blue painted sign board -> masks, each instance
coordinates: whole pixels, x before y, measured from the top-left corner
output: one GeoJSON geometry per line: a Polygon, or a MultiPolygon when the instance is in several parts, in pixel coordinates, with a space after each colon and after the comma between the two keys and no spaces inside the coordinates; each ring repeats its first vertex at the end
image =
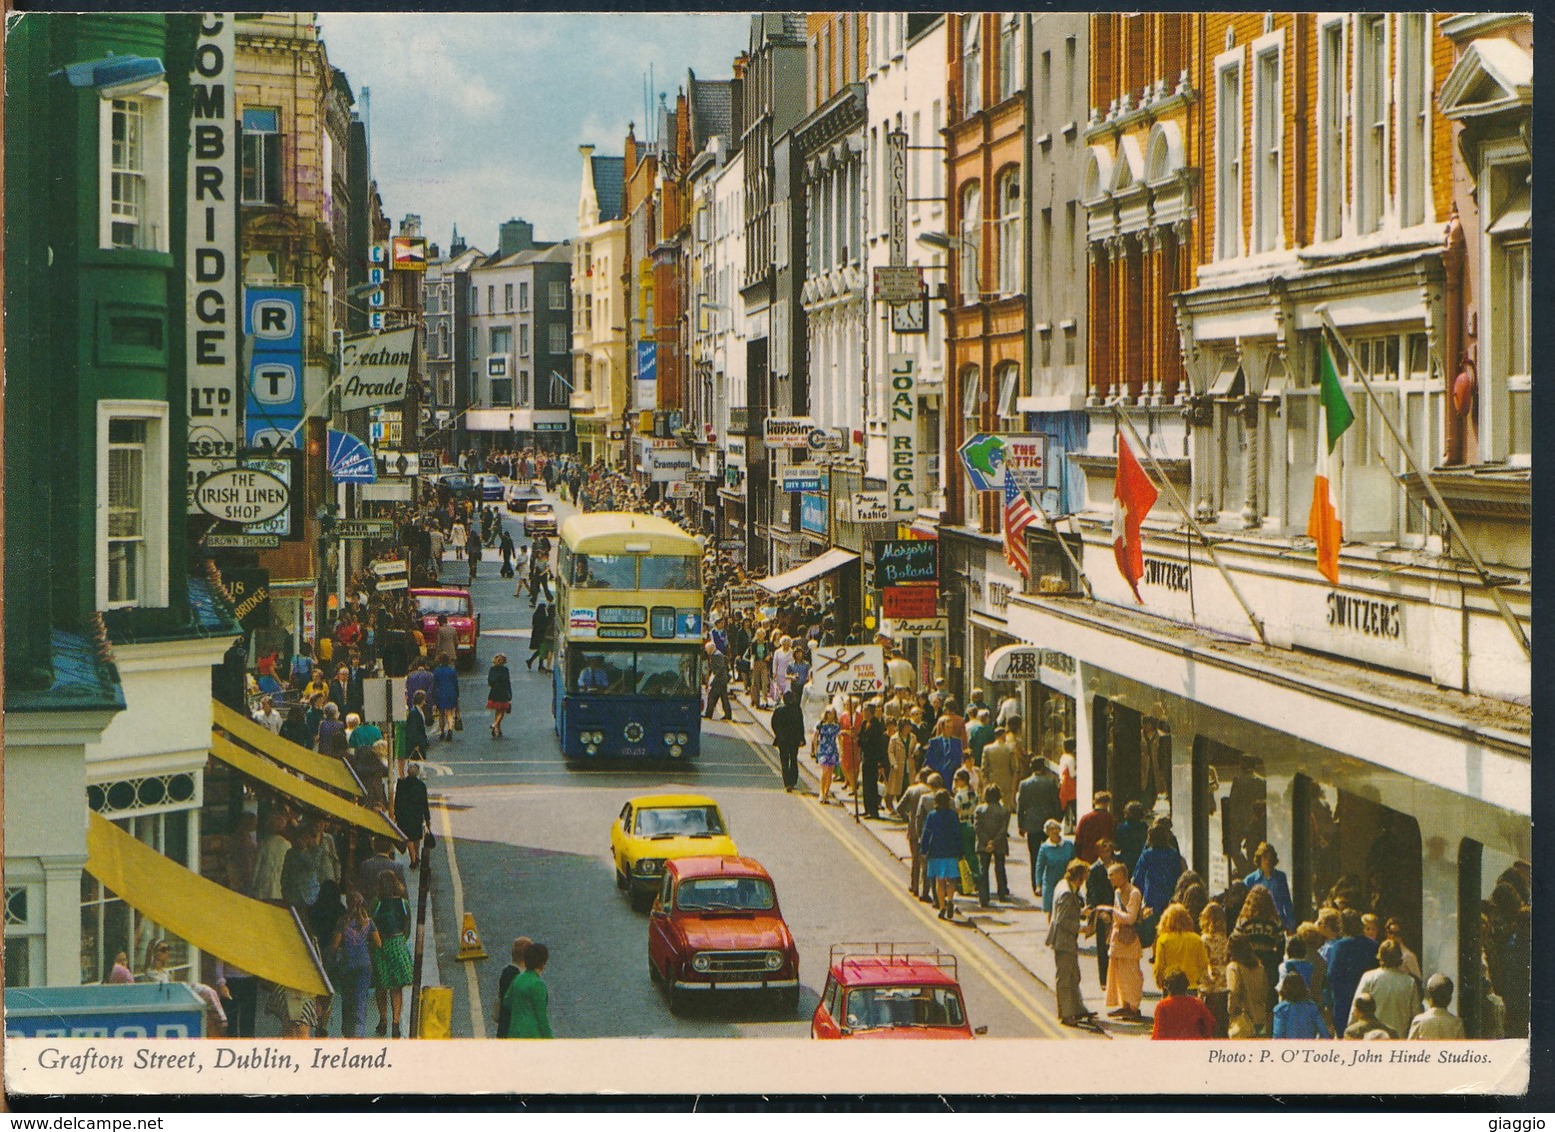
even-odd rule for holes
{"type": "MultiPolygon", "coordinates": [[[[250,347],[245,402],[245,441],[248,448],[279,449],[299,426],[304,410],[304,296],[302,287],[245,287],[243,332],[250,347]]],[[[296,447],[295,435],[287,446],[296,447]]]]}

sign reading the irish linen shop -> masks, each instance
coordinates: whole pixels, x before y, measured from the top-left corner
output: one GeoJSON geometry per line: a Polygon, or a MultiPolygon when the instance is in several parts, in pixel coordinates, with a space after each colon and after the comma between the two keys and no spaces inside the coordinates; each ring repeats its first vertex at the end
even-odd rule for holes
{"type": "MultiPolygon", "coordinates": [[[[233,79],[235,43],[232,15],[208,12],[200,17],[189,82],[192,95],[184,256],[190,284],[186,339],[187,383],[189,391],[188,466],[191,487],[235,460],[239,441],[238,353],[236,332],[238,277],[235,198],[237,190],[233,79]]],[[[191,515],[202,511],[190,490],[187,508],[191,515]]]]}

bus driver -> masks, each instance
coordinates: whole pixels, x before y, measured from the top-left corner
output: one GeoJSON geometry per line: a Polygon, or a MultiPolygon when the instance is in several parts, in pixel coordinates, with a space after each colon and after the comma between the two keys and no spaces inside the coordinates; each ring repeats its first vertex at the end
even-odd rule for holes
{"type": "Polygon", "coordinates": [[[598,691],[603,692],[607,690],[610,683],[610,677],[604,665],[603,658],[597,655],[586,658],[588,666],[581,671],[578,678],[578,688],[579,692],[598,691]]]}

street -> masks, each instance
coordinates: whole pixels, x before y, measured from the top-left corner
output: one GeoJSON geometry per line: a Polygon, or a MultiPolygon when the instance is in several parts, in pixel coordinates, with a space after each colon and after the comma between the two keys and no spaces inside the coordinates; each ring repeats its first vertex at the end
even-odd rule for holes
{"type": "MultiPolygon", "coordinates": [[[[975,930],[938,921],[932,908],[910,896],[901,864],[839,807],[819,807],[811,795],[783,793],[774,754],[759,729],[739,722],[705,724],[703,754],[691,773],[649,768],[566,769],[554,740],[548,678],[524,670],[531,610],[487,551],[473,593],[482,622],[477,665],[460,679],[465,728],[452,742],[438,743],[428,769],[437,839],[433,893],[440,970],[454,991],[453,1036],[494,1037],[496,981],[514,937],[526,934],[552,950],[547,972],[553,1025],[559,1037],[807,1037],[832,943],[893,940],[931,943],[956,955],[973,1026],[988,1026],[988,1037],[1062,1037],[1078,1033],[1058,1027],[1050,993],[975,930]],[[706,793],[721,803],[739,851],[762,862],[774,876],[781,908],[800,948],[802,992],[798,1013],[783,1017],[765,1000],[710,1002],[676,1018],[646,971],[646,921],[615,888],[608,839],[610,823],[633,795],[676,790],[706,793]],[[501,740],[490,738],[484,675],[492,655],[506,651],[513,674],[514,709],[501,740]],[[457,958],[463,912],[474,913],[489,960],[461,963],[457,958]]],[[[444,579],[463,581],[465,563],[445,560],[444,579]]],[[[520,518],[503,514],[516,542],[523,536],[520,518]]],[[[561,521],[575,509],[556,501],[561,521]]]]}

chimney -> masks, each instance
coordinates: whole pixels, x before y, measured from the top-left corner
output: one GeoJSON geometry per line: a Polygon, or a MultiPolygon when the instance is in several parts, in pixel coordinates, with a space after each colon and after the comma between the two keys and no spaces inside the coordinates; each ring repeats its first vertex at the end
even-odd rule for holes
{"type": "Polygon", "coordinates": [[[498,254],[502,259],[532,248],[534,243],[532,223],[519,219],[511,219],[499,226],[499,243],[498,254]]]}
{"type": "Polygon", "coordinates": [[[419,237],[421,233],[421,217],[417,214],[406,214],[400,223],[400,236],[419,237]]]}
{"type": "Polygon", "coordinates": [[[750,59],[748,52],[742,51],[733,61],[733,78],[742,80],[745,78],[746,72],[750,59]]]}
{"type": "Polygon", "coordinates": [[[624,161],[623,175],[625,181],[630,181],[637,166],[637,144],[634,132],[635,123],[629,123],[629,129],[623,145],[624,161]]]}

